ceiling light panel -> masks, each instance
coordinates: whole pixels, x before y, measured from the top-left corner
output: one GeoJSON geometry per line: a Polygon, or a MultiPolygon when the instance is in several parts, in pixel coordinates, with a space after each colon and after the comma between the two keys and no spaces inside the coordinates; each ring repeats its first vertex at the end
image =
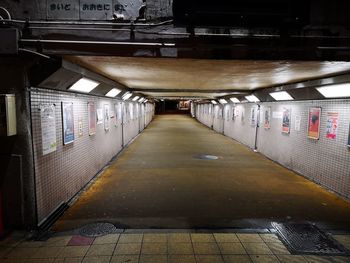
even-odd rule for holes
{"type": "Polygon", "coordinates": [[[280,101],[293,100],[293,96],[292,98],[289,93],[285,91],[281,91],[279,92],[275,92],[269,93],[276,101],[280,101]]]}
{"type": "Polygon", "coordinates": [[[318,88],[316,88],[318,92],[319,92],[326,98],[337,98],[350,97],[350,83],[345,83],[343,84],[331,85],[318,88]]]}
{"type": "Polygon", "coordinates": [[[116,97],[121,91],[121,90],[115,88],[111,89],[106,95],[105,93],[105,96],[110,97],[116,97]]]}
{"type": "Polygon", "coordinates": [[[81,78],[70,87],[69,90],[81,92],[88,93],[90,92],[100,84],[100,83],[93,80],[92,80],[85,78],[81,78]]]}

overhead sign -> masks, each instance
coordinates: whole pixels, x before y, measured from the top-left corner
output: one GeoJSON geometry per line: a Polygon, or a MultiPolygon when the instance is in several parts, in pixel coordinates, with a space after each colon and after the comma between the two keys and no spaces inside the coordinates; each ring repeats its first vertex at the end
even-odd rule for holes
{"type": "Polygon", "coordinates": [[[135,20],[139,15],[140,9],[144,4],[142,0],[136,0],[134,1],[126,0],[62,0],[47,0],[47,19],[56,20],[109,20],[113,19],[113,13],[122,14],[126,20],[135,20]]]}

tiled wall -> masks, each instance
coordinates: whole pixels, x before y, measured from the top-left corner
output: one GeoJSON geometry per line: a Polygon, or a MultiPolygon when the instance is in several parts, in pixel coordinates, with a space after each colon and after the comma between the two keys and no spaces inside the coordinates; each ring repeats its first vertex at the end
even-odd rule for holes
{"type": "MultiPolygon", "coordinates": [[[[269,158],[281,164],[286,167],[295,171],[333,191],[347,198],[350,198],[350,149],[347,145],[349,131],[350,115],[350,99],[337,99],[335,100],[303,101],[287,102],[280,102],[260,103],[260,126],[257,131],[257,150],[269,158]],[[308,116],[308,111],[310,107],[321,107],[322,111],[321,116],[320,136],[319,140],[315,140],[308,138],[307,134],[308,116]],[[336,139],[332,139],[326,138],[326,128],[327,112],[339,112],[339,124],[336,139]],[[282,113],[283,107],[287,107],[291,109],[291,128],[289,134],[282,133],[282,120],[279,115],[274,113],[282,113]],[[271,117],[271,125],[270,129],[264,129],[262,124],[263,120],[263,112],[266,107],[271,107],[271,115],[275,115],[275,118],[271,117]],[[300,131],[295,128],[295,117],[300,116],[301,120],[300,131]]],[[[255,107],[257,113],[257,105],[252,103],[247,103],[243,104],[236,104],[236,115],[233,121],[233,103],[225,106],[220,106],[223,111],[223,117],[215,122],[221,121],[224,122],[224,134],[248,146],[253,149],[255,144],[256,126],[251,124],[251,108],[255,107]]],[[[208,115],[208,107],[212,107],[210,104],[202,105],[203,111],[199,111],[199,105],[197,105],[197,119],[204,124],[210,127],[213,123],[207,120],[213,118],[208,115]]],[[[223,132],[214,125],[214,131],[223,132]]],[[[255,120],[259,119],[256,112],[255,120]]]]}
{"type": "MultiPolygon", "coordinates": [[[[98,97],[38,89],[31,89],[31,96],[32,125],[33,133],[34,157],[35,170],[38,224],[47,218],[62,202],[67,202],[107,164],[122,148],[122,136],[121,119],[110,118],[110,129],[106,132],[103,124],[97,124],[96,134],[89,136],[88,131],[88,110],[87,106],[88,102],[95,102],[96,109],[109,105],[110,113],[112,117],[115,108],[115,104],[125,103],[114,99],[102,98],[98,97]],[[57,151],[45,155],[42,154],[42,146],[40,116],[40,106],[43,104],[55,104],[56,122],[57,151]],[[61,102],[73,102],[74,112],[74,127],[75,139],[73,143],[67,145],[63,145],[62,136],[62,127],[61,102]],[[83,136],[78,136],[78,119],[82,120],[83,126],[83,136]]],[[[130,114],[123,117],[124,121],[124,144],[126,144],[133,138],[152,120],[153,112],[153,105],[147,104],[148,111],[143,111],[145,115],[141,116],[141,111],[136,110],[137,103],[130,102],[123,105],[129,108],[129,104],[133,104],[134,110],[134,117],[130,120],[130,114]]]]}

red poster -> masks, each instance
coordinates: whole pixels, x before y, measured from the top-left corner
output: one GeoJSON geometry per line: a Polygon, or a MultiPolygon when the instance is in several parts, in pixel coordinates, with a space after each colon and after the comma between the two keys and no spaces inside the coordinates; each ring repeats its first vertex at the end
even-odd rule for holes
{"type": "Polygon", "coordinates": [[[308,121],[308,137],[312,139],[319,139],[320,127],[321,108],[319,107],[312,107],[314,108],[309,108],[308,121]]]}

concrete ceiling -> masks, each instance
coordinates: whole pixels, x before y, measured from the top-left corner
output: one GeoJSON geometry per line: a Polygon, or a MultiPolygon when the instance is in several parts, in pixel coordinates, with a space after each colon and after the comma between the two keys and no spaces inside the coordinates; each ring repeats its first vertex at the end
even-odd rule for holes
{"type": "Polygon", "coordinates": [[[343,73],[350,72],[350,62],[308,61],[263,61],[241,60],[212,60],[190,59],[155,58],[125,57],[95,56],[66,56],[65,59],[118,82],[128,87],[132,90],[137,91],[156,98],[193,97],[212,98],[226,95],[236,91],[239,92],[249,92],[256,89],[303,81],[318,78],[336,75],[343,73]]]}

